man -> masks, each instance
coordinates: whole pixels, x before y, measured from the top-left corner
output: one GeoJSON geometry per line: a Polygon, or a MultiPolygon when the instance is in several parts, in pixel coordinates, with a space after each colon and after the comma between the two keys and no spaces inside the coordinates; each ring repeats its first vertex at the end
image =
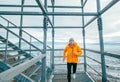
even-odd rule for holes
{"type": "Polygon", "coordinates": [[[68,73],[67,74],[68,82],[71,82],[71,68],[73,65],[73,77],[75,80],[76,76],[77,75],[75,75],[78,61],[78,56],[81,56],[82,55],[82,51],[80,47],[78,45],[74,40],[75,39],[71,38],[69,40],[69,44],[65,47],[63,56],[63,60],[64,62],[66,58],[67,60],[67,69],[68,73]]]}

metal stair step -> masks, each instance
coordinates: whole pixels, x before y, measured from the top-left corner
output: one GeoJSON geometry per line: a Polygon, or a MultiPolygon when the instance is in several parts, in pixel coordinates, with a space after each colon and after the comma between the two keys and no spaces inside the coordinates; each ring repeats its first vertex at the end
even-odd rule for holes
{"type": "Polygon", "coordinates": [[[30,77],[41,67],[41,63],[39,62],[37,63],[36,64],[36,65],[30,69],[27,73],[24,73],[29,77],[30,77]]]}
{"type": "Polygon", "coordinates": [[[35,82],[41,82],[41,76],[42,72],[40,72],[40,73],[34,76],[34,78],[35,82]]]}
{"type": "Polygon", "coordinates": [[[24,52],[23,54],[19,54],[13,55],[9,57],[7,57],[7,59],[11,59],[19,56],[24,56],[25,54],[24,52]]]}
{"type": "Polygon", "coordinates": [[[0,41],[4,41],[5,39],[0,38],[0,41]]]}
{"type": "Polygon", "coordinates": [[[9,64],[12,66],[14,66],[25,61],[29,59],[30,58],[24,58],[19,60],[18,60],[9,64]]]}
{"type": "Polygon", "coordinates": [[[2,69],[4,71],[10,68],[10,67],[1,61],[0,62],[0,69],[2,69]]]}
{"type": "MultiPolygon", "coordinates": [[[[26,53],[25,57],[33,57],[31,55],[22,50],[14,44],[9,41],[8,42],[8,46],[10,46],[13,50],[14,48],[14,52],[15,50],[26,53]]],[[[0,38],[4,39],[5,40],[4,37],[0,36],[0,38]]],[[[5,41],[4,41],[1,42],[5,43],[5,41]]]]}
{"type": "Polygon", "coordinates": [[[35,82],[35,81],[28,77],[22,73],[20,74],[14,78],[17,82],[35,82]]]}

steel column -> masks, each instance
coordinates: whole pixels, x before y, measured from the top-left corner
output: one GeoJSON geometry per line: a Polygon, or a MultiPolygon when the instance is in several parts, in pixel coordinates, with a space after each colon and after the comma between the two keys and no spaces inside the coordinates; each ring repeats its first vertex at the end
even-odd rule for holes
{"type": "MultiPolygon", "coordinates": [[[[44,16],[43,23],[43,28],[44,26],[43,30],[44,32],[43,43],[44,41],[43,46],[43,55],[46,55],[46,50],[47,44],[46,46],[47,38],[47,21],[48,21],[46,13],[47,9],[47,0],[44,0],[44,8],[42,7],[40,8],[44,10],[42,10],[43,12],[44,16]]],[[[42,74],[41,79],[42,77],[41,81],[44,82],[46,82],[46,77],[47,79],[46,75],[47,77],[46,72],[46,56],[42,61],[42,74]]],[[[42,4],[41,1],[40,3],[42,4]]]]}
{"type": "MultiPolygon", "coordinates": [[[[21,14],[20,23],[19,36],[22,37],[22,32],[23,20],[23,15],[21,14]]],[[[21,50],[21,38],[19,38],[19,47],[21,50]]],[[[21,5],[23,6],[24,4],[24,0],[22,0],[21,5]]],[[[22,6],[21,8],[21,13],[24,13],[23,12],[23,8],[22,6]]],[[[20,59],[20,56],[18,56],[18,59],[20,59]]],[[[20,52],[19,53],[20,55],[20,52]]]]}
{"type": "MultiPolygon", "coordinates": [[[[87,68],[86,59],[86,51],[85,38],[85,31],[84,20],[84,16],[82,16],[82,21],[83,33],[83,44],[84,50],[83,48],[84,52],[84,71],[87,72],[87,68]]],[[[83,6],[82,11],[83,15],[84,13],[84,5],[83,7],[84,3],[83,0],[81,0],[81,5],[83,6]]],[[[88,0],[86,0],[86,1],[87,1],[88,0]]]]}
{"type": "Polygon", "coordinates": [[[98,20],[98,26],[99,36],[100,48],[101,56],[101,60],[102,74],[102,82],[106,82],[107,81],[106,72],[105,60],[104,53],[104,47],[103,34],[103,29],[102,22],[102,18],[100,14],[100,0],[96,0],[97,4],[98,20]]]}
{"type": "MultiPolygon", "coordinates": [[[[20,25],[19,36],[23,37],[22,36],[22,31],[23,19],[23,15],[21,14],[20,23],[20,25]]],[[[21,37],[19,40],[19,48],[21,48],[21,37]]],[[[24,5],[24,0],[22,0],[21,5],[24,5]]],[[[23,7],[21,7],[21,13],[24,13],[23,12],[23,7]]]]}
{"type": "MultiPolygon", "coordinates": [[[[54,15],[52,15],[52,22],[53,26],[52,31],[52,58],[51,56],[52,62],[52,68],[54,71],[54,31],[55,33],[54,26],[54,15]]],[[[53,9],[52,7],[52,11],[54,14],[54,8],[55,0],[51,0],[52,5],[53,9]]]]}

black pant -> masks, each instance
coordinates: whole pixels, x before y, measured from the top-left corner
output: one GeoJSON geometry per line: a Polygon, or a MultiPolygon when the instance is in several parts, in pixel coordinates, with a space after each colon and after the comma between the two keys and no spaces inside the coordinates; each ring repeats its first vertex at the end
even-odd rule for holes
{"type": "Polygon", "coordinates": [[[67,73],[68,82],[71,82],[71,68],[73,65],[73,73],[76,73],[77,63],[67,63],[67,65],[68,75],[67,73]]]}

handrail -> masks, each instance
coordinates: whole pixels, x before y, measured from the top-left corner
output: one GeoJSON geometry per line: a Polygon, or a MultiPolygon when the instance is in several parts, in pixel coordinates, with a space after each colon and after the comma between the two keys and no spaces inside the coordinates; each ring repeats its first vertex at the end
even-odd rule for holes
{"type": "Polygon", "coordinates": [[[0,23],[0,26],[7,30],[9,30],[7,31],[13,34],[19,38],[20,38],[27,43],[41,52],[43,52],[43,51],[34,45],[24,39],[18,35],[13,32],[2,25],[0,23]]]}
{"type": "MultiPolygon", "coordinates": [[[[105,55],[108,56],[118,58],[116,57],[118,57],[119,59],[120,55],[116,54],[112,54],[112,53],[105,52],[105,55]],[[108,54],[109,54],[110,55],[108,55],[108,54]]],[[[103,75],[91,66],[88,64],[86,65],[89,67],[99,75],[101,76],[103,75]]],[[[100,54],[100,51],[90,49],[86,49],[86,51],[90,51],[91,52],[100,54]]],[[[92,58],[88,56],[85,56],[88,58],[100,64],[102,63],[98,61],[97,60],[92,58]]],[[[62,51],[64,49],[53,49],[56,51],[62,51]]],[[[108,68],[111,66],[107,65],[105,66],[108,68]]],[[[61,56],[55,56],[55,58],[58,57],[63,57],[61,56]]],[[[61,64],[59,65],[63,65],[65,64],[61,64]]],[[[56,65],[56,64],[55,63],[55,65],[56,65]]]]}
{"type": "MultiPolygon", "coordinates": [[[[102,63],[98,61],[97,60],[92,58],[88,56],[85,56],[88,58],[100,64],[102,63]]],[[[106,67],[109,67],[107,64],[106,67]]]]}
{"type": "MultiPolygon", "coordinates": [[[[25,31],[23,29],[22,31],[27,34],[31,37],[36,40],[42,44],[43,44],[43,42],[34,37],[25,31]]],[[[51,47],[47,45],[48,48],[51,49],[51,47]]]]}
{"type": "MultiPolygon", "coordinates": [[[[107,52],[104,52],[105,55],[108,56],[120,59],[120,55],[119,54],[115,54],[107,52]]],[[[100,51],[89,49],[85,49],[88,51],[100,54],[100,51]]],[[[53,49],[56,51],[60,51],[65,49],[53,49]]],[[[49,49],[48,50],[49,52],[49,49]]],[[[83,49],[82,48],[82,50],[83,50],[83,49]]]]}
{"type": "MultiPolygon", "coordinates": [[[[115,54],[104,52],[105,56],[108,56],[120,59],[120,55],[116,54],[115,54]]],[[[102,76],[102,73],[98,72],[98,71],[88,64],[87,63],[88,67],[89,67],[94,71],[100,76],[102,76]]],[[[88,49],[86,49],[86,51],[90,51],[91,52],[100,54],[100,51],[88,49]]],[[[102,63],[98,61],[97,60],[92,58],[88,56],[85,56],[88,58],[100,64],[102,63]]],[[[108,65],[105,65],[107,68],[111,66],[108,65]]],[[[91,74],[90,76],[92,77],[91,74]]]]}
{"type": "Polygon", "coordinates": [[[28,60],[21,64],[16,66],[9,69],[4,72],[0,73],[0,82],[10,82],[8,81],[14,78],[14,77],[21,73],[28,68],[33,65],[37,62],[41,60],[46,56],[44,55],[45,56],[42,55],[40,56],[38,56],[30,60],[28,60]],[[8,78],[5,78],[6,77],[8,78]]]}
{"type": "MultiPolygon", "coordinates": [[[[28,35],[42,44],[43,44],[43,42],[39,40],[30,34],[23,30],[21,31],[25,33],[28,35]]],[[[7,19],[0,15],[0,17],[7,21],[7,22],[11,24],[19,29],[21,29],[13,23],[7,19]]],[[[51,49],[51,47],[47,45],[47,47],[51,49]]]]}
{"type": "Polygon", "coordinates": [[[15,26],[16,28],[17,26],[16,25],[7,19],[0,15],[0,17],[7,21],[9,23],[15,26]]]}
{"type": "Polygon", "coordinates": [[[88,64],[87,64],[89,67],[101,76],[103,75],[100,73],[88,64]]]}
{"type": "MultiPolygon", "coordinates": [[[[120,59],[120,55],[116,54],[108,53],[109,52],[104,52],[105,55],[108,56],[120,59]]],[[[100,51],[88,49],[85,49],[88,51],[100,54],[100,51]]]]}

